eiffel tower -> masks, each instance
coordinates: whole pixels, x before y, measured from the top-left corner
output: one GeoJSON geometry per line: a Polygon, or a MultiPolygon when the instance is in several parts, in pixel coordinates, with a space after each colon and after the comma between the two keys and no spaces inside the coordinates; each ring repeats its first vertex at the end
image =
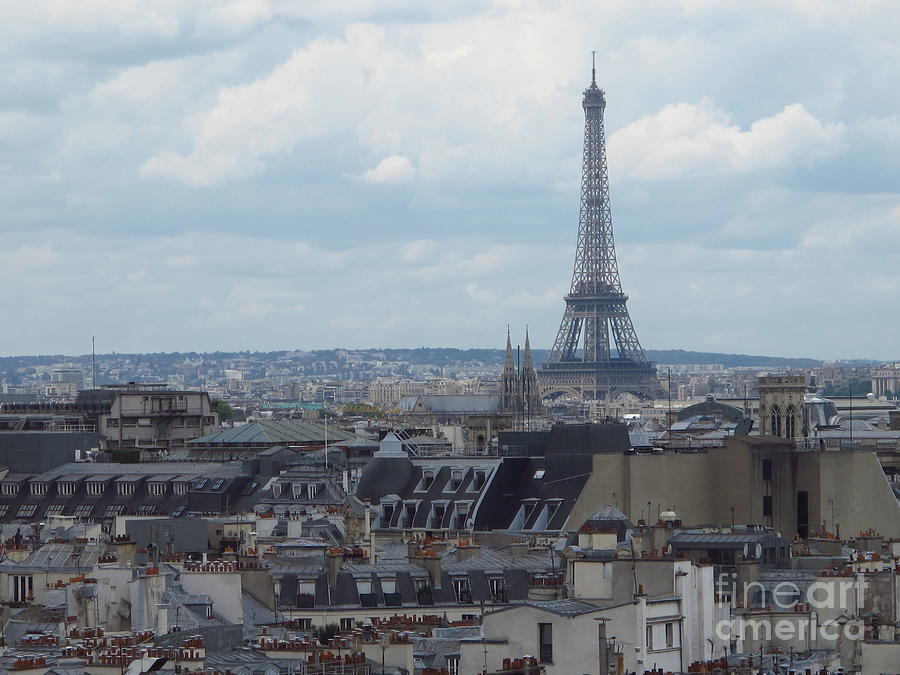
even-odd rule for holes
{"type": "Polygon", "coordinates": [[[545,397],[566,393],[586,399],[597,399],[628,392],[645,399],[663,395],[654,366],[646,359],[626,307],[627,296],[622,291],[615,253],[609,195],[604,126],[605,93],[597,87],[594,65],[590,87],[584,91],[582,106],[585,114],[582,183],[578,240],[571,289],[565,298],[566,307],[556,339],[547,361],[538,374],[541,393],[545,397]],[[610,331],[615,345],[615,354],[611,353],[610,331]]]}

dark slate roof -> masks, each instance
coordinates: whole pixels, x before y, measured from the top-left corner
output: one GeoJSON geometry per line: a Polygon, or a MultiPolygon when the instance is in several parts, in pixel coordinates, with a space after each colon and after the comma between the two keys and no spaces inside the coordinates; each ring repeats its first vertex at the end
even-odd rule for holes
{"type": "Polygon", "coordinates": [[[251,507],[257,501],[264,486],[262,481],[255,481],[244,472],[240,463],[169,463],[158,462],[142,464],[69,463],[40,474],[23,476],[21,486],[16,495],[0,495],[0,522],[30,522],[44,520],[50,511],[57,515],[76,516],[85,520],[103,520],[119,515],[163,515],[169,513],[180,517],[188,510],[198,512],[240,511],[251,507]],[[185,494],[175,494],[173,486],[167,485],[162,495],[151,494],[146,483],[151,482],[186,482],[190,484],[185,494]],[[59,482],[75,482],[74,494],[69,495],[60,494],[59,482]],[[31,483],[47,483],[47,490],[45,495],[31,495],[31,483]],[[95,495],[88,492],[88,483],[105,483],[102,494],[95,495]],[[116,486],[126,482],[134,483],[132,494],[119,494],[116,486]]]}
{"type": "Polygon", "coordinates": [[[760,543],[767,548],[790,546],[788,541],[769,532],[761,532],[747,531],[730,533],[714,532],[710,533],[696,532],[680,532],[669,539],[669,543],[676,549],[742,549],[745,544],[753,544],[760,543]]]}
{"type": "Polygon", "coordinates": [[[496,473],[482,501],[475,518],[475,529],[480,531],[496,529],[503,530],[510,529],[525,500],[535,500],[531,516],[521,529],[533,528],[537,519],[545,508],[549,507],[555,511],[543,531],[563,530],[569,514],[591,474],[592,464],[590,455],[552,456],[528,458],[505,458],[496,473]]]}

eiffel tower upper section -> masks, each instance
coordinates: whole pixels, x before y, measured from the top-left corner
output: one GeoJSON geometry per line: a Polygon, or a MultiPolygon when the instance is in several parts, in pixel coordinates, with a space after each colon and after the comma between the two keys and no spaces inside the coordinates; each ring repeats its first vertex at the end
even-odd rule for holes
{"type": "Polygon", "coordinates": [[[595,70],[593,67],[591,84],[584,92],[582,104],[585,120],[579,230],[571,289],[565,299],[566,307],[559,331],[547,362],[539,374],[542,395],[566,392],[586,398],[596,398],[628,392],[647,398],[661,394],[655,368],[647,361],[626,308],[627,297],[622,290],[615,253],[610,204],[604,129],[605,93],[597,87],[595,70]],[[611,352],[610,333],[614,342],[615,356],[611,352]]]}

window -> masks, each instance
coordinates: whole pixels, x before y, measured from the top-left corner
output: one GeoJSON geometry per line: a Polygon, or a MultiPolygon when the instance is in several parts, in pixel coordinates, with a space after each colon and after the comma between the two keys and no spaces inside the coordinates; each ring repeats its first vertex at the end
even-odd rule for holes
{"type": "Polygon", "coordinates": [[[489,584],[492,601],[496,603],[505,603],[507,600],[505,586],[505,579],[502,577],[489,577],[489,584]]]}
{"type": "Polygon", "coordinates": [[[457,602],[464,604],[468,604],[472,602],[472,598],[468,578],[464,577],[462,578],[455,578],[453,581],[457,602]]]}
{"type": "Polygon", "coordinates": [[[773,507],[772,496],[768,495],[763,496],[763,517],[772,517],[773,513],[773,507]]]}
{"type": "Polygon", "coordinates": [[[381,584],[383,593],[387,594],[396,592],[396,579],[392,578],[381,578],[381,584]]]}
{"type": "Polygon", "coordinates": [[[653,649],[653,626],[649,624],[646,627],[646,647],[648,651],[653,649]]]}
{"type": "Polygon", "coordinates": [[[474,476],[473,486],[476,491],[480,491],[484,485],[486,480],[486,476],[485,471],[475,471],[474,476]]]}
{"type": "Polygon", "coordinates": [[[64,511],[66,504],[52,504],[48,506],[44,517],[48,517],[62,515],[64,511]]]}
{"type": "Polygon", "coordinates": [[[155,496],[163,496],[166,491],[166,483],[162,482],[152,482],[148,484],[148,490],[150,495],[155,496]]]}
{"type": "Polygon", "coordinates": [[[199,490],[203,490],[207,485],[209,481],[205,478],[202,478],[195,484],[194,489],[199,490]]]}
{"type": "Polygon", "coordinates": [[[539,662],[545,664],[549,664],[553,662],[552,624],[548,623],[538,623],[538,642],[539,662]]]}
{"type": "Polygon", "coordinates": [[[0,504],[0,517],[5,517],[7,514],[9,510],[9,505],[7,504],[0,504]]]}
{"type": "Polygon", "coordinates": [[[447,656],[446,659],[448,675],[460,675],[460,671],[459,666],[460,662],[460,658],[457,654],[452,656],[447,656]]]}
{"type": "Polygon", "coordinates": [[[71,481],[66,481],[58,483],[58,493],[63,496],[72,496],[75,492],[76,483],[71,481]]]}
{"type": "Polygon", "coordinates": [[[225,483],[225,479],[216,479],[211,488],[211,490],[215,491],[220,490],[225,483]]]}
{"type": "Polygon", "coordinates": [[[675,646],[674,641],[674,622],[666,622],[665,627],[666,647],[671,648],[675,646]]]}
{"type": "Polygon", "coordinates": [[[340,618],[340,631],[348,631],[352,630],[354,626],[354,622],[353,618],[340,618]]]}
{"type": "Polygon", "coordinates": [[[455,529],[465,529],[469,512],[469,503],[458,503],[456,507],[455,529]]]}
{"type": "Polygon", "coordinates": [[[404,522],[405,526],[410,527],[413,525],[414,520],[417,509],[417,503],[413,502],[408,502],[404,504],[405,516],[405,520],[404,522]]]}
{"type": "Polygon", "coordinates": [[[538,480],[542,479],[545,475],[546,471],[543,469],[539,469],[537,470],[536,470],[533,476],[533,480],[538,480]]]}
{"type": "Polygon", "coordinates": [[[47,484],[43,482],[32,482],[30,488],[31,486],[31,494],[37,496],[43,496],[47,494],[47,484]]]}
{"type": "Polygon", "coordinates": [[[16,575],[12,577],[13,587],[13,594],[12,601],[18,603],[23,603],[29,601],[33,598],[33,577],[30,575],[16,575]]]}
{"type": "Polygon", "coordinates": [[[422,490],[428,490],[434,482],[434,470],[423,470],[422,486],[422,490]]]}
{"type": "Polygon", "coordinates": [[[771,413],[771,435],[780,437],[782,429],[782,420],[779,406],[773,406],[771,413]]]}
{"type": "Polygon", "coordinates": [[[527,501],[523,503],[523,526],[528,521],[532,514],[536,506],[537,502],[535,501],[527,501]]]}
{"type": "Polygon", "coordinates": [[[95,496],[99,496],[103,494],[105,490],[105,483],[101,481],[91,481],[87,483],[87,491],[88,495],[95,496]]]}
{"type": "Polygon", "coordinates": [[[113,428],[119,426],[119,419],[117,418],[109,418],[107,421],[107,427],[113,428]]]}
{"type": "Polygon", "coordinates": [[[793,405],[789,405],[786,411],[785,422],[785,436],[792,439],[795,435],[795,427],[796,411],[793,405]]]}
{"type": "Polygon", "coordinates": [[[772,481],[772,459],[764,459],[762,462],[762,477],[764,481],[772,481]]]}
{"type": "Polygon", "coordinates": [[[117,494],[121,496],[129,496],[134,493],[135,487],[134,482],[130,481],[123,481],[117,483],[117,494]]]}
{"type": "Polygon", "coordinates": [[[446,506],[443,504],[433,504],[433,515],[431,525],[433,527],[439,528],[443,526],[442,525],[444,517],[446,510],[446,506]]]}
{"type": "Polygon", "coordinates": [[[157,508],[157,504],[143,504],[138,507],[138,515],[152,515],[156,512],[157,508]]]}
{"type": "Polygon", "coordinates": [[[106,511],[104,515],[105,518],[113,518],[117,516],[122,514],[126,506],[122,504],[112,504],[108,505],[106,511]]]}
{"type": "Polygon", "coordinates": [[[17,515],[18,518],[28,518],[33,516],[37,508],[37,504],[24,504],[20,506],[17,515]]]}
{"type": "Polygon", "coordinates": [[[300,618],[296,619],[297,625],[299,630],[307,630],[307,631],[312,629],[312,622],[311,618],[300,618]]]}
{"type": "Polygon", "coordinates": [[[458,490],[462,483],[463,475],[462,470],[453,470],[451,473],[451,479],[449,485],[450,491],[454,491],[458,490]]]}
{"type": "Polygon", "coordinates": [[[173,491],[175,495],[185,495],[188,490],[188,483],[184,481],[178,481],[173,484],[173,491]]]}
{"type": "Polygon", "coordinates": [[[88,504],[79,504],[76,508],[73,515],[78,518],[86,518],[90,516],[94,508],[94,505],[88,504]]]}
{"type": "Polygon", "coordinates": [[[381,527],[390,527],[390,526],[394,511],[394,507],[393,503],[382,503],[382,510],[381,527]]]}
{"type": "Polygon", "coordinates": [[[371,579],[358,579],[356,582],[358,594],[372,594],[372,583],[371,579]]]}
{"type": "Polygon", "coordinates": [[[2,494],[5,496],[14,496],[18,493],[19,489],[19,484],[12,482],[6,482],[2,484],[2,494]]]}

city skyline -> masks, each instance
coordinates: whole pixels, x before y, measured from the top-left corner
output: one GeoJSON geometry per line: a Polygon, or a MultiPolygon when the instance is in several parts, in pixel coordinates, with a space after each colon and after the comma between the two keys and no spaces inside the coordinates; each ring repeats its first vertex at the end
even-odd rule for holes
{"type": "Polygon", "coordinates": [[[0,354],[87,353],[94,334],[101,352],[145,352],[430,346],[499,347],[507,323],[530,326],[533,346],[550,347],[570,275],[575,238],[581,133],[579,96],[589,78],[590,50],[597,50],[598,84],[607,91],[612,209],[623,280],[636,328],[647,348],[834,358],[896,358],[890,334],[898,327],[889,310],[899,287],[889,257],[900,230],[900,196],[896,182],[900,125],[892,69],[899,49],[890,35],[895,6],[780,3],[735,10],[704,2],[660,3],[650,11],[614,4],[589,9],[526,3],[429,8],[404,3],[356,4],[304,14],[286,4],[263,2],[101,6],[42,12],[40,4],[6,8],[4,54],[9,64],[0,101],[0,151],[6,208],[0,219],[2,314],[0,354]]]}

